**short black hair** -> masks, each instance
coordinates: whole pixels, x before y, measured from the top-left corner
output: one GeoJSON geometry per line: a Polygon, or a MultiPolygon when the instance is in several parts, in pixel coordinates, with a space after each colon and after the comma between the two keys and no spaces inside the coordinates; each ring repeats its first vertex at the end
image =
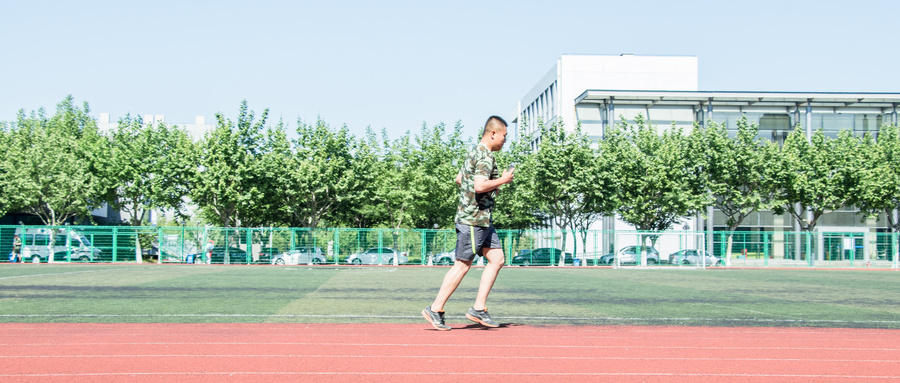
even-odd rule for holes
{"type": "Polygon", "coordinates": [[[483,133],[483,135],[488,133],[489,131],[489,127],[492,123],[493,122],[501,123],[504,127],[508,126],[507,122],[501,117],[496,115],[491,115],[487,120],[484,126],[483,133]]]}

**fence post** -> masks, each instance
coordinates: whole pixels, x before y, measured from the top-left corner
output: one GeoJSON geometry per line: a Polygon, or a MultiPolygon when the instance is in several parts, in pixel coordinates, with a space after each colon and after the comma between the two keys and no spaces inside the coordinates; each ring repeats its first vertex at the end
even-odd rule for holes
{"type": "Polygon", "coordinates": [[[185,228],[183,220],[182,221],[181,230],[180,243],[180,247],[179,258],[183,263],[185,260],[184,250],[185,234],[185,228]]]}
{"type": "Polygon", "coordinates": [[[295,229],[290,227],[289,231],[290,243],[290,247],[288,251],[294,251],[296,247],[295,233],[295,229]]]}
{"type": "MultiPolygon", "coordinates": [[[[726,260],[725,267],[732,267],[732,262],[731,257],[728,257],[729,251],[731,249],[727,249],[727,233],[723,232],[720,232],[720,253],[722,257],[726,260]]],[[[715,238],[715,234],[713,234],[711,238],[715,238]]]]}
{"type": "MultiPolygon", "coordinates": [[[[71,237],[69,233],[71,229],[69,229],[68,222],[65,227],[66,227],[65,233],[66,237],[65,236],[66,246],[66,256],[65,258],[67,263],[71,262],[70,238],[71,237]]],[[[54,239],[54,243],[57,240],[55,239],[54,239]]],[[[51,245],[51,246],[55,245],[55,243],[51,245]]],[[[55,261],[55,256],[54,259],[55,261]]]]}
{"type": "Polygon", "coordinates": [[[805,232],[806,240],[806,253],[807,263],[809,267],[813,267],[814,266],[812,251],[812,240],[814,239],[818,240],[818,237],[814,238],[812,236],[812,232],[808,231],[805,232]]]}
{"type": "Polygon", "coordinates": [[[246,264],[251,264],[253,257],[253,245],[252,241],[253,229],[249,227],[246,230],[246,248],[247,246],[246,255],[246,264]]]}
{"type": "Polygon", "coordinates": [[[405,236],[404,233],[406,230],[401,229],[396,232],[399,237],[399,249],[395,249],[395,252],[397,252],[393,258],[393,262],[392,262],[395,266],[399,265],[399,258],[402,253],[403,253],[404,243],[405,236]]]}
{"type": "Polygon", "coordinates": [[[334,229],[333,240],[333,256],[335,265],[338,265],[340,261],[339,262],[340,234],[340,229],[334,229]]]}
{"type": "Polygon", "coordinates": [[[892,232],[892,244],[893,264],[892,269],[898,269],[898,254],[900,254],[900,246],[898,246],[898,240],[900,240],[900,232],[892,232]]]}
{"type": "Polygon", "coordinates": [[[157,229],[157,264],[161,264],[162,258],[162,251],[161,247],[163,243],[162,241],[163,237],[163,231],[162,227],[158,226],[157,229]]]}
{"type": "Polygon", "coordinates": [[[118,232],[118,227],[113,227],[112,232],[113,237],[112,240],[111,258],[111,262],[116,262],[117,256],[117,252],[118,244],[117,246],[118,232]]]}
{"type": "MultiPolygon", "coordinates": [[[[422,251],[421,252],[423,257],[422,264],[424,265],[433,266],[433,254],[430,256],[428,255],[427,242],[427,237],[429,230],[427,229],[421,230],[422,236],[421,235],[422,240],[421,247],[422,251]],[[426,257],[428,258],[426,262],[426,257]]],[[[433,253],[433,249],[432,252],[433,253]]]]}

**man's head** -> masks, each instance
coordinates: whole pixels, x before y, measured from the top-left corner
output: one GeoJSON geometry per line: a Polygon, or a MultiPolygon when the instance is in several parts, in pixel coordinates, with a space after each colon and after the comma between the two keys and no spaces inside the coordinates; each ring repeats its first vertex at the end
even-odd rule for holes
{"type": "Polygon", "coordinates": [[[501,150],[506,141],[507,129],[507,124],[505,120],[498,116],[495,115],[488,118],[485,124],[481,141],[486,147],[492,151],[497,151],[501,150]]]}

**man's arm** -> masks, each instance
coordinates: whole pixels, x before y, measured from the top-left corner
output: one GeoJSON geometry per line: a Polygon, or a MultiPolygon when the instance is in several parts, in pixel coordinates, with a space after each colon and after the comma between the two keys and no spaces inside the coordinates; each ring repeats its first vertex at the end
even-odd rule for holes
{"type": "Polygon", "coordinates": [[[459,172],[456,177],[455,179],[455,183],[459,186],[461,185],[461,182],[462,174],[463,173],[459,172]]]}
{"type": "Polygon", "coordinates": [[[503,172],[502,176],[496,179],[489,180],[481,177],[476,177],[474,180],[474,188],[476,193],[483,193],[491,191],[495,189],[504,184],[510,183],[513,179],[513,171],[508,170],[503,172]]]}

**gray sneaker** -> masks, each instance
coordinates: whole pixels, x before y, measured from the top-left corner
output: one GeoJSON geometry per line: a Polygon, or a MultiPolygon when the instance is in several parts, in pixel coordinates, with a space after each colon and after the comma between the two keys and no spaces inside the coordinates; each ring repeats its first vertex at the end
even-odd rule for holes
{"type": "Polygon", "coordinates": [[[431,306],[427,306],[422,312],[423,317],[430,323],[434,326],[435,329],[442,331],[446,331],[452,328],[444,323],[444,312],[435,312],[431,310],[431,306]]]}
{"type": "Polygon", "coordinates": [[[470,308],[466,313],[466,317],[470,320],[481,324],[487,327],[492,327],[494,328],[499,327],[499,324],[493,321],[488,313],[486,308],[483,310],[475,310],[474,308],[470,308]]]}

